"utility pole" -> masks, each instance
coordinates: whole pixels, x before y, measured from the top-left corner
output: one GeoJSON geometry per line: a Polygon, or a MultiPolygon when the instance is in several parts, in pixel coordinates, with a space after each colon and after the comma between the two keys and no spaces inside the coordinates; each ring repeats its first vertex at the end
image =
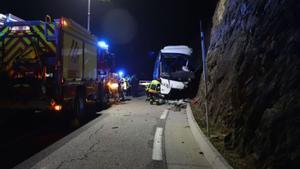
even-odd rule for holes
{"type": "MultiPolygon", "coordinates": [[[[91,11],[91,0],[88,0],[88,14],[87,29],[89,33],[90,31],[90,25],[91,11]]],[[[112,0],[100,0],[98,1],[105,2],[109,2],[112,0]]]]}
{"type": "Polygon", "coordinates": [[[207,85],[208,87],[207,78],[207,69],[206,54],[205,43],[204,32],[202,28],[202,23],[200,19],[200,25],[201,41],[202,56],[203,70],[203,76],[205,84],[205,108],[206,124],[206,129],[208,137],[210,136],[209,130],[209,126],[208,111],[208,99],[207,97],[208,93],[208,89],[207,85]]]}
{"type": "Polygon", "coordinates": [[[90,22],[91,8],[91,0],[88,0],[88,15],[87,28],[88,32],[90,32],[90,22]]]}

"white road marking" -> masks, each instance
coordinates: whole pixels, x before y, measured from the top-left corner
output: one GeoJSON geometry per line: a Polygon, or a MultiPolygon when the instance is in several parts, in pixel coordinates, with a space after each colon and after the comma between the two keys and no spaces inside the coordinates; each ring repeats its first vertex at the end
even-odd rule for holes
{"type": "Polygon", "coordinates": [[[155,160],[162,160],[162,140],[163,128],[159,127],[157,127],[156,130],[154,139],[153,148],[152,159],[155,160]]]}
{"type": "Polygon", "coordinates": [[[161,116],[160,119],[166,119],[168,112],[168,110],[164,110],[164,111],[161,116]]]}

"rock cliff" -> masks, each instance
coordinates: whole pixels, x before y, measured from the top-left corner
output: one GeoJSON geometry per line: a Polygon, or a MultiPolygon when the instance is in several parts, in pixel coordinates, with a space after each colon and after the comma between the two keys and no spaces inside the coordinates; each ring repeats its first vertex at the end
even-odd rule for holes
{"type": "MultiPolygon", "coordinates": [[[[300,166],[300,70],[300,1],[296,0],[220,0],[214,15],[210,43],[207,56],[208,72],[208,92],[209,116],[211,125],[226,129],[227,133],[224,144],[227,149],[235,149],[241,156],[252,155],[257,161],[257,168],[294,168],[300,166]]],[[[204,83],[203,78],[200,83],[199,98],[204,101],[204,83]]],[[[200,104],[201,110],[204,114],[204,104],[200,104]]]]}

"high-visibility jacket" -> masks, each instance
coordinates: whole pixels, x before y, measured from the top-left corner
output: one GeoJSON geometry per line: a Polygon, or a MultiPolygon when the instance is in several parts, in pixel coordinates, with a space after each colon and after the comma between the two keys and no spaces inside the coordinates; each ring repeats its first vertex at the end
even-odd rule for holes
{"type": "Polygon", "coordinates": [[[121,85],[124,90],[126,90],[130,87],[127,79],[125,78],[121,78],[121,85]]]}
{"type": "Polygon", "coordinates": [[[152,80],[150,84],[147,86],[146,91],[146,92],[153,93],[159,93],[160,91],[160,82],[157,80],[152,80]]]}

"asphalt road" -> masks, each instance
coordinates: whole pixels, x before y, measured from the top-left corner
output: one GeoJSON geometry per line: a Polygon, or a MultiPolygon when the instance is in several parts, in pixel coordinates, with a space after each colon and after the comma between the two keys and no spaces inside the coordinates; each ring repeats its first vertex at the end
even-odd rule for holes
{"type": "MultiPolygon", "coordinates": [[[[36,113],[28,111],[24,112],[1,112],[0,127],[1,138],[0,141],[0,169],[6,169],[11,168],[25,160],[61,139],[82,126],[86,124],[90,121],[100,116],[100,113],[94,115],[84,120],[81,124],[77,125],[72,125],[68,119],[64,118],[51,118],[43,113],[36,113]]],[[[90,111],[95,107],[91,106],[90,111]]]]}
{"type": "Polygon", "coordinates": [[[139,97],[118,105],[114,105],[110,108],[101,112],[101,116],[95,119],[79,129],[73,132],[53,145],[44,150],[18,166],[15,168],[30,168],[57,169],[70,168],[74,169],[91,168],[98,168],[131,169],[135,168],[160,169],[166,168],[164,153],[162,153],[162,159],[158,160],[153,160],[153,145],[155,132],[157,127],[164,127],[165,121],[160,119],[161,114],[167,107],[167,105],[156,106],[145,102],[145,97],[139,97]]]}
{"type": "Polygon", "coordinates": [[[26,160],[14,167],[17,169],[25,169],[29,168],[34,169],[168,169],[212,169],[201,151],[195,142],[188,125],[186,113],[185,109],[181,109],[168,104],[162,105],[151,105],[145,101],[145,97],[138,97],[113,106],[108,109],[97,113],[98,115],[75,130],[65,127],[63,122],[49,122],[50,125],[44,122],[38,122],[45,125],[41,129],[31,130],[34,136],[29,139],[19,139],[22,140],[31,140],[24,144],[20,141],[7,147],[7,154],[10,149],[15,149],[4,159],[8,160],[15,159],[14,155],[18,156],[18,152],[25,153],[28,151],[26,160]],[[35,132],[42,133],[42,140],[35,132]],[[33,152],[32,148],[39,148],[33,152]]]}

